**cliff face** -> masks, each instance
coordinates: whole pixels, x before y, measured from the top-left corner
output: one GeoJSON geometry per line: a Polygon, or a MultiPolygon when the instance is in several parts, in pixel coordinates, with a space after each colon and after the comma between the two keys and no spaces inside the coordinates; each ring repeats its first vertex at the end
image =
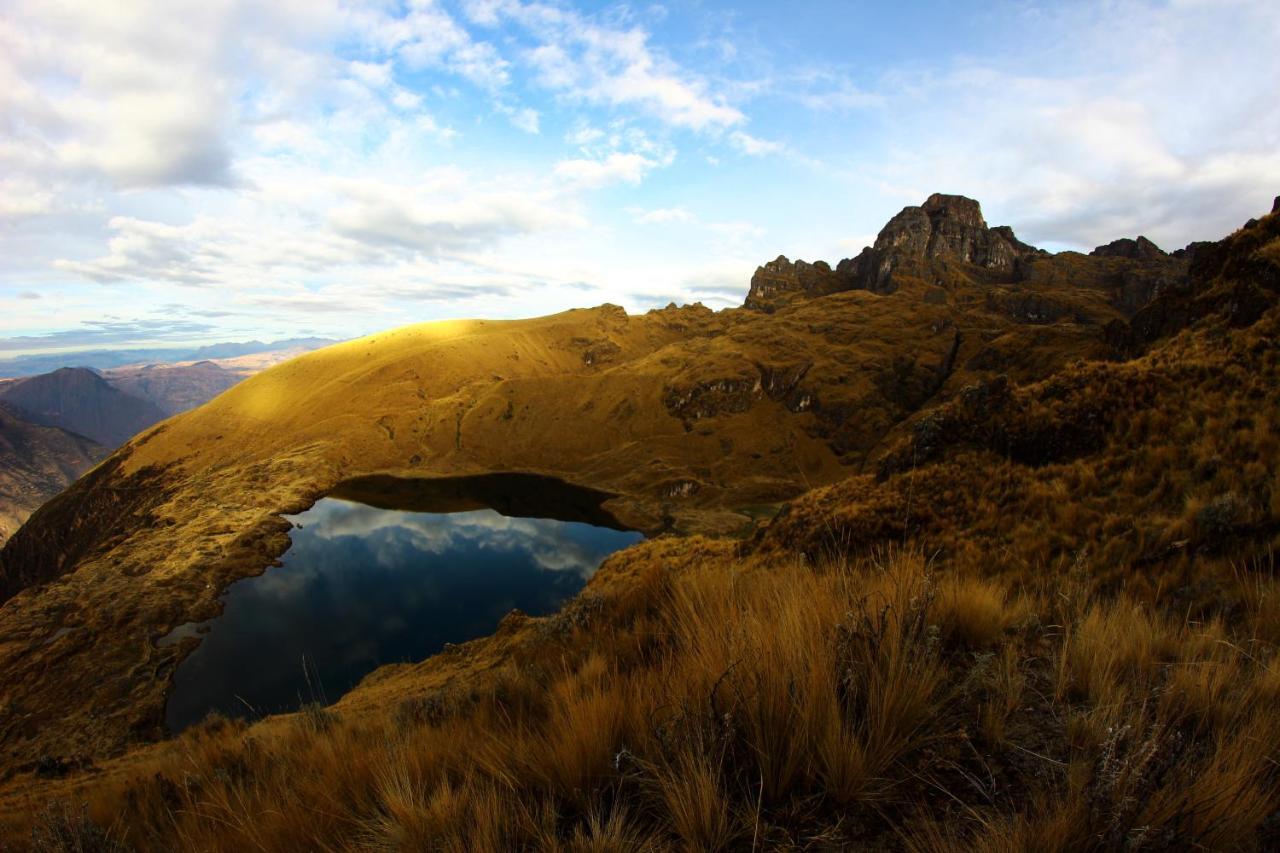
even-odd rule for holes
{"type": "Polygon", "coordinates": [[[802,261],[791,263],[784,256],[761,267],[753,277],[744,307],[768,311],[793,298],[806,298],[855,289],[886,293],[896,289],[895,272],[926,277],[932,264],[957,265],[1013,277],[1024,260],[1047,254],[1018,240],[1009,226],[988,227],[977,201],[958,195],[932,194],[921,206],[908,206],[892,218],[879,233],[874,244],[854,258],[840,261],[834,271],[824,262],[809,264],[802,261]]]}
{"type": "Polygon", "coordinates": [[[826,262],[821,261],[811,264],[801,260],[793,262],[781,255],[774,260],[767,262],[756,270],[751,280],[744,307],[768,311],[772,311],[778,303],[794,295],[810,298],[850,289],[846,276],[834,272],[826,262]]]}
{"type": "Polygon", "coordinates": [[[933,194],[920,207],[909,206],[893,217],[879,234],[870,254],[866,252],[846,264],[846,268],[860,277],[873,277],[882,288],[895,266],[902,262],[940,260],[963,263],[1003,273],[1012,272],[1020,259],[1040,251],[1018,241],[1010,227],[988,228],[977,201],[958,195],[933,194]]]}

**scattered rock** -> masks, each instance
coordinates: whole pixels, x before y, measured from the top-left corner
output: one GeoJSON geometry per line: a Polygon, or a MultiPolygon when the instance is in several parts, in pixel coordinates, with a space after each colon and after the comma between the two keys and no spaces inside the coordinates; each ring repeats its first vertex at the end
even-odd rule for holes
{"type": "Polygon", "coordinates": [[[692,421],[712,416],[745,412],[749,410],[753,402],[761,396],[763,388],[760,378],[724,378],[698,384],[690,388],[670,388],[663,399],[668,411],[685,422],[686,430],[690,429],[692,421]]]}
{"type": "Polygon", "coordinates": [[[665,498],[688,498],[698,493],[701,489],[700,484],[693,480],[683,479],[663,486],[661,490],[661,495],[665,498]]]}

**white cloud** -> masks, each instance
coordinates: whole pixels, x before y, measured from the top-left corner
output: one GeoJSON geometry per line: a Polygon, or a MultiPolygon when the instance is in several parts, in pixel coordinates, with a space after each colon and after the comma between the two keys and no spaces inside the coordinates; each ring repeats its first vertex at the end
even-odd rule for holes
{"type": "Polygon", "coordinates": [[[495,90],[505,87],[510,81],[509,64],[491,43],[473,40],[468,32],[447,13],[428,0],[414,0],[404,18],[389,17],[374,24],[377,37],[395,51],[397,56],[412,69],[441,68],[486,89],[495,90]]]}
{"type": "Polygon", "coordinates": [[[507,112],[509,120],[513,126],[524,132],[535,135],[540,132],[540,115],[537,110],[530,108],[511,109],[507,112]]]}
{"type": "Polygon", "coordinates": [[[783,153],[786,149],[785,144],[777,141],[759,138],[742,131],[735,131],[730,134],[730,141],[741,151],[749,156],[762,156],[783,153]]]}
{"type": "Polygon", "coordinates": [[[39,215],[51,212],[54,208],[54,196],[53,192],[28,178],[19,175],[15,177],[0,177],[0,223],[39,215]]]}
{"type": "Polygon", "coordinates": [[[344,264],[376,262],[378,254],[338,235],[265,222],[241,223],[232,218],[201,216],[183,226],[117,215],[107,223],[112,233],[107,245],[107,254],[91,261],[59,260],[54,263],[58,268],[103,284],[125,281],[207,286],[227,284],[253,284],[288,279],[302,272],[322,272],[344,264]]]}
{"type": "Polygon", "coordinates": [[[646,211],[636,216],[635,221],[640,224],[662,224],[678,222],[687,223],[695,220],[694,215],[684,208],[663,208],[646,211]]]}
{"type": "Polygon", "coordinates": [[[601,159],[571,159],[561,161],[554,166],[554,175],[569,185],[576,187],[594,189],[617,183],[639,184],[647,172],[659,165],[657,161],[635,153],[614,152],[601,159]]]}
{"type": "MultiPolygon", "coordinates": [[[[61,9],[42,9],[38,15],[32,7],[23,3],[0,24],[0,80],[9,94],[0,94],[3,129],[13,144],[38,152],[46,172],[98,176],[125,187],[173,184],[230,184],[230,149],[226,138],[231,118],[231,102],[215,69],[226,57],[207,55],[217,50],[205,34],[187,58],[175,53],[175,33],[151,30],[138,14],[123,14],[108,26],[100,12],[63,4],[61,9]]],[[[196,19],[219,18],[206,13],[196,19]]]]}
{"type": "Polygon", "coordinates": [[[414,110],[421,106],[423,100],[421,96],[404,89],[398,89],[392,97],[392,103],[398,108],[404,110],[414,110]]]}
{"type": "Polygon", "coordinates": [[[578,126],[566,133],[564,140],[567,144],[579,147],[584,147],[599,141],[605,137],[605,132],[599,128],[584,124],[578,126]]]}
{"type": "Polygon", "coordinates": [[[1229,9],[1201,2],[1109,4],[1106,8],[1066,6],[1039,11],[1033,30],[1039,35],[1012,54],[932,72],[902,75],[883,91],[892,107],[892,132],[884,158],[862,164],[859,171],[884,181],[904,203],[917,203],[933,191],[961,192],[981,200],[990,220],[1014,225],[1024,239],[1087,249],[1121,236],[1146,235],[1167,248],[1177,248],[1194,239],[1216,239],[1237,227],[1252,212],[1265,210],[1280,181],[1280,112],[1270,107],[1280,75],[1280,8],[1273,3],[1236,0],[1229,9]],[[1203,57],[1221,57],[1207,67],[1203,57]]]}
{"type": "Polygon", "coordinates": [[[534,69],[542,86],[573,100],[616,107],[639,107],[666,124],[695,130],[707,130],[736,126],[745,120],[743,113],[712,92],[708,80],[683,68],[650,47],[648,33],[639,28],[621,29],[601,25],[576,12],[538,3],[523,4],[515,0],[471,5],[473,18],[492,24],[502,20],[513,21],[532,33],[539,43],[524,53],[524,60],[534,69]]]}
{"type": "Polygon", "coordinates": [[[886,97],[881,93],[866,90],[845,79],[823,72],[809,77],[815,78],[813,82],[805,81],[801,86],[813,86],[802,90],[796,96],[800,103],[814,111],[839,113],[883,107],[886,103],[886,97]]]}
{"type": "MultiPolygon", "coordinates": [[[[41,162],[27,173],[51,181],[60,178],[94,181],[125,189],[173,186],[230,185],[235,182],[233,155],[238,124],[245,111],[273,98],[286,104],[296,101],[288,90],[335,76],[340,62],[329,56],[321,63],[328,71],[318,76],[312,48],[340,26],[343,15],[330,0],[286,0],[259,9],[245,0],[128,0],[107,4],[78,0],[13,0],[0,20],[0,138],[41,162]]],[[[368,76],[377,72],[372,66],[347,69],[368,76]]]]}
{"type": "Polygon", "coordinates": [[[413,117],[412,126],[415,132],[427,135],[442,142],[447,143],[458,136],[458,132],[449,126],[442,126],[431,116],[421,112],[413,117]]]}
{"type": "Polygon", "coordinates": [[[371,88],[378,89],[387,88],[393,83],[394,73],[389,62],[376,63],[361,61],[350,61],[348,66],[351,76],[360,81],[371,88]]]}
{"type": "Polygon", "coordinates": [[[565,211],[561,200],[551,195],[490,187],[453,172],[429,176],[423,183],[407,186],[379,181],[343,181],[340,186],[343,199],[328,217],[328,226],[337,234],[374,246],[397,246],[433,257],[487,245],[504,237],[579,225],[582,219],[565,211]]]}

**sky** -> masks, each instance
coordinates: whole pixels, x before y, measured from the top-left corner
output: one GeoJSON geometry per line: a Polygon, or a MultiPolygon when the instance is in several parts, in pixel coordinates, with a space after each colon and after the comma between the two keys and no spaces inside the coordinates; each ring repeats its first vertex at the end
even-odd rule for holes
{"type": "Polygon", "coordinates": [[[1268,209],[1280,186],[1280,4],[1272,0],[1175,0],[1171,2],[713,2],[585,4],[515,0],[156,0],[0,0],[0,359],[20,354],[320,335],[345,338],[412,322],[463,317],[527,317],[612,301],[631,311],[696,300],[717,309],[740,304],[756,266],[778,255],[833,262],[856,254],[895,212],[938,191],[977,197],[990,224],[1012,224],[1020,238],[1052,250],[1088,248],[1142,233],[1167,249],[1220,237],[1268,209]]]}

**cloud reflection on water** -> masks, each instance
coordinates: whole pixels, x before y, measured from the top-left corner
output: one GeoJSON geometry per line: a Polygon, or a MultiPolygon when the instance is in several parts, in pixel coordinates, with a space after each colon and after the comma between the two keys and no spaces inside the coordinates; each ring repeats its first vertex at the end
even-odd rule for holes
{"type": "Polygon", "coordinates": [[[497,551],[524,551],[541,568],[552,571],[576,572],[585,580],[592,575],[604,557],[617,548],[616,544],[605,544],[590,525],[542,519],[506,517],[491,510],[438,514],[384,510],[361,504],[328,498],[318,502],[310,511],[290,518],[303,524],[308,536],[330,539],[345,536],[357,536],[376,546],[370,550],[382,566],[404,566],[402,550],[407,540],[417,551],[439,555],[465,544],[497,551]]]}
{"type": "Polygon", "coordinates": [[[293,519],[296,525],[282,565],[233,584],[224,596],[225,612],[207,624],[209,633],[178,668],[165,718],[171,729],[179,730],[215,710],[234,715],[289,710],[312,696],[310,680],[303,678],[302,659],[329,701],[336,699],[381,663],[422,660],[448,643],[458,643],[493,632],[501,618],[514,607],[536,616],[551,612],[579,590],[606,555],[639,539],[639,534],[549,520],[504,517],[491,510],[442,515],[387,510],[326,498],[293,519]]]}

